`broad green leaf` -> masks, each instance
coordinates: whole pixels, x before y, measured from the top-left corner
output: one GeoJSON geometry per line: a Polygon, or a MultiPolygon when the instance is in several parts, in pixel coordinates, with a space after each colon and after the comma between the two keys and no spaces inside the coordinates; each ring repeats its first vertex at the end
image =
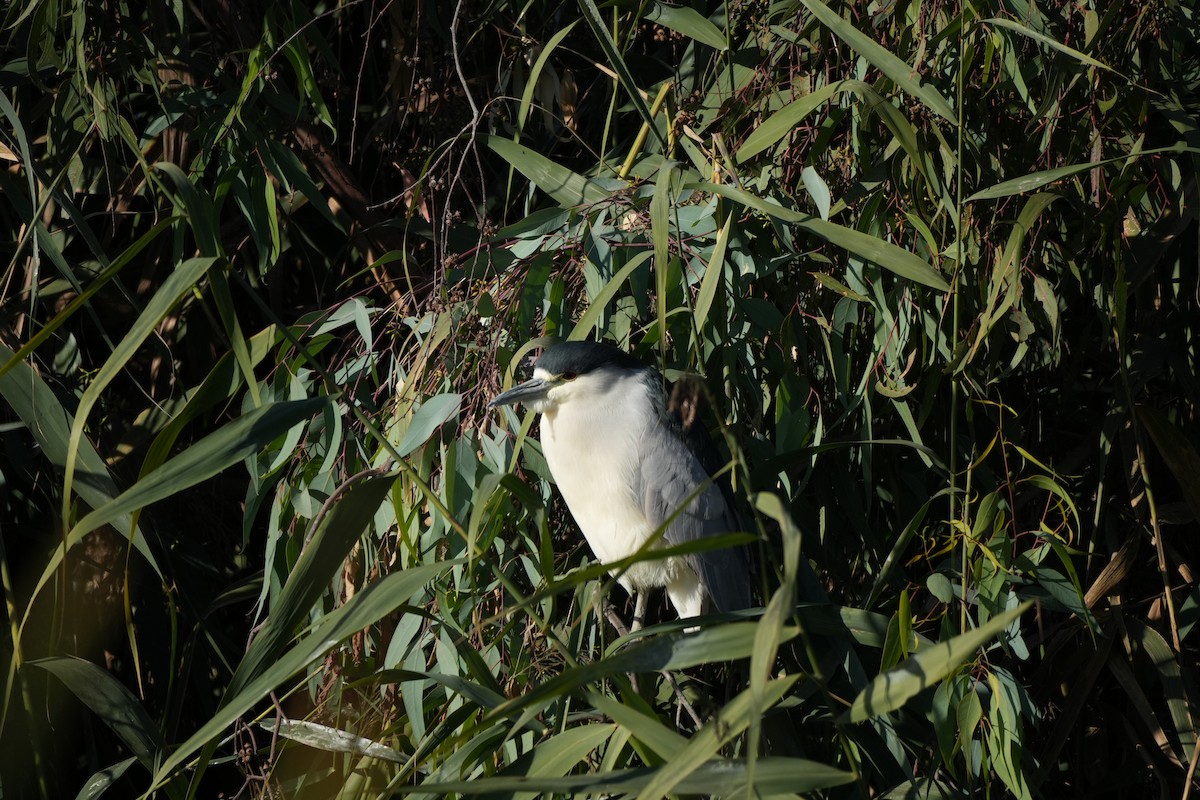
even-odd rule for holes
{"type": "Polygon", "coordinates": [[[650,250],[646,250],[632,257],[613,277],[597,295],[592,299],[591,303],[574,327],[568,338],[572,340],[580,340],[585,338],[595,327],[600,317],[609,302],[613,299],[636,269],[643,265],[654,253],[650,250]]]}
{"type": "Polygon", "coordinates": [[[1016,619],[1033,605],[1030,600],[1010,611],[994,617],[982,626],[930,647],[918,649],[915,654],[895,668],[879,675],[861,691],[842,719],[852,722],[861,722],[903,707],[910,699],[925,689],[931,687],[949,675],[966,661],[974,657],[981,646],[1006,629],[1011,622],[1016,619]]]}
{"type": "MultiPolygon", "coordinates": [[[[680,786],[692,775],[714,759],[723,745],[735,738],[756,719],[775,706],[800,679],[801,675],[790,675],[767,683],[761,692],[750,690],[744,691],[723,707],[719,715],[710,720],[690,738],[684,749],[659,769],[648,784],[642,788],[638,795],[639,800],[657,800],[672,792],[681,793],[680,786]]],[[[815,786],[795,785],[791,791],[811,791],[815,786]]],[[[753,765],[756,772],[762,762],[756,760],[753,765]]]]}
{"type": "Polygon", "coordinates": [[[75,800],[95,800],[100,797],[120,779],[130,766],[137,762],[137,757],[130,757],[109,767],[99,770],[87,780],[76,796],[75,800]]]}
{"type": "Polygon", "coordinates": [[[339,131],[324,101],[309,59],[307,43],[299,36],[289,36],[281,48],[295,71],[302,94],[312,105],[319,118],[335,136],[339,131]]]}
{"type": "MultiPolygon", "coordinates": [[[[190,391],[185,404],[155,438],[148,449],[139,472],[139,477],[145,477],[157,468],[166,460],[184,428],[202,413],[233,397],[243,382],[245,370],[230,353],[226,353],[197,387],[190,391]]],[[[271,326],[248,338],[248,362],[252,369],[263,361],[276,343],[276,328],[271,326]]]]}
{"type": "Polygon", "coordinates": [[[615,698],[597,693],[588,693],[588,700],[596,710],[607,716],[620,726],[629,732],[664,761],[672,759],[682,751],[687,743],[687,739],[675,731],[662,724],[657,718],[638,710],[631,704],[624,704],[615,698]]]}
{"type": "Polygon", "coordinates": [[[616,730],[614,724],[594,723],[568,729],[537,743],[535,747],[502,772],[501,775],[513,775],[535,780],[546,778],[560,778],[567,775],[580,764],[585,762],[612,737],[616,730]]]}
{"type": "Polygon", "coordinates": [[[611,194],[594,182],[570,170],[523,146],[501,137],[489,136],[487,142],[489,147],[564,207],[571,207],[596,204],[607,199],[611,194]]]}
{"type": "Polygon", "coordinates": [[[979,191],[968,197],[964,202],[973,202],[981,200],[994,199],[1033,191],[1054,182],[1110,164],[1155,154],[1191,152],[1200,154],[1200,148],[1191,148],[1180,145],[1174,145],[1091,162],[1075,164],[1032,173],[1008,180],[979,191]]]}
{"type": "MultiPolygon", "coordinates": [[[[34,437],[44,455],[58,471],[65,471],[72,418],[53,392],[35,371],[13,354],[10,350],[0,343],[0,355],[12,369],[0,375],[0,394],[34,437]]],[[[76,459],[77,467],[76,492],[89,508],[95,509],[108,505],[120,493],[104,461],[88,440],[82,439],[76,459]]],[[[134,527],[130,514],[124,514],[110,522],[141,553],[161,578],[163,573],[141,530],[134,527]]]]}
{"type": "MultiPolygon", "coordinates": [[[[654,254],[655,295],[656,299],[656,318],[660,331],[667,331],[667,303],[669,267],[671,259],[669,251],[670,227],[669,213],[670,209],[672,178],[675,172],[675,162],[667,160],[663,162],[659,169],[650,206],[651,230],[654,254]]],[[[665,341],[665,334],[659,341],[665,341]]]]}
{"type": "Polygon", "coordinates": [[[72,425],[68,446],[63,484],[63,517],[68,520],[76,466],[76,455],[81,448],[88,416],[104,391],[171,310],[217,260],[211,257],[189,259],[178,265],[158,288],[127,333],[100,368],[81,398],[72,425]]]}
{"type": "Polygon", "coordinates": [[[146,477],[140,480],[108,504],[88,514],[75,525],[69,537],[72,541],[134,509],[139,509],[180,492],[209,478],[253,455],[268,443],[292,427],[309,419],[329,402],[326,398],[319,397],[266,405],[242,416],[192,445],[146,477]]]}
{"type": "Polygon", "coordinates": [[[183,212],[196,238],[202,256],[213,259],[224,256],[224,249],[217,235],[220,229],[212,199],[202,193],[178,165],[170,162],[154,163],[154,169],[162,172],[168,176],[175,190],[174,202],[183,212]]]}
{"type": "Polygon", "coordinates": [[[1004,247],[997,258],[989,279],[987,304],[981,315],[973,342],[965,357],[957,366],[957,370],[965,369],[971,362],[991,331],[1006,315],[1016,301],[1020,290],[1019,270],[1025,239],[1039,217],[1060,195],[1049,193],[1038,193],[1027,199],[1011,230],[1004,247]]]}
{"type": "Polygon", "coordinates": [[[1159,452],[1178,484],[1195,520],[1200,520],[1200,455],[1175,425],[1158,409],[1145,405],[1138,405],[1135,410],[1136,421],[1145,427],[1159,452]]]}
{"type": "Polygon", "coordinates": [[[431,397],[424,401],[413,417],[402,439],[396,447],[397,455],[402,458],[409,455],[428,440],[439,427],[453,417],[460,408],[462,397],[455,393],[446,393],[431,397]]]}
{"type": "Polygon", "coordinates": [[[553,35],[540,50],[537,58],[531,68],[522,95],[518,111],[516,130],[513,141],[518,141],[527,120],[533,97],[541,74],[550,56],[562,41],[574,28],[579,20],[575,20],[553,35]]]}
{"type": "Polygon", "coordinates": [[[718,233],[695,301],[694,320],[694,333],[701,334],[705,330],[718,290],[724,285],[725,265],[725,258],[734,216],[729,215],[718,233]]]}
{"type": "MultiPolygon", "coordinates": [[[[492,711],[488,718],[506,716],[551,697],[584,687],[612,675],[633,672],[655,672],[684,669],[716,661],[724,662],[747,657],[753,652],[757,625],[753,623],[729,623],[691,633],[665,633],[650,639],[643,639],[595,661],[567,670],[541,684],[525,695],[513,698],[492,711]]],[[[788,641],[798,634],[797,628],[789,627],[780,634],[780,642],[788,641]]],[[[609,565],[598,565],[597,575],[608,572],[609,565]]]]}
{"type": "Polygon", "coordinates": [[[1180,742],[1179,754],[1186,764],[1191,762],[1197,742],[1197,727],[1191,708],[1188,691],[1176,652],[1159,631],[1145,624],[1139,619],[1130,620],[1130,634],[1137,640],[1152,663],[1158,681],[1162,687],[1176,736],[1180,742]]]}
{"type": "MultiPolygon", "coordinates": [[[[7,93],[0,92],[0,112],[7,118],[13,134],[17,141],[19,152],[19,163],[24,165],[25,180],[27,184],[29,201],[31,205],[38,196],[36,171],[31,167],[36,163],[33,155],[25,128],[20,115],[9,99],[7,93]]],[[[26,11],[22,13],[21,18],[30,10],[36,7],[38,3],[31,3],[26,11]]],[[[17,23],[13,23],[11,27],[15,28],[17,23]]],[[[41,209],[35,209],[40,214],[41,209]]]]}
{"type": "MultiPolygon", "coordinates": [[[[824,603],[798,603],[795,612],[807,633],[847,638],[867,647],[882,648],[885,642],[889,618],[881,614],[860,609],[824,603]]],[[[931,641],[914,631],[908,645],[909,650],[932,645],[931,641]]]]}
{"type": "Polygon", "coordinates": [[[178,217],[169,217],[156,224],[125,250],[115,259],[70,302],[50,320],[44,325],[23,345],[14,354],[6,349],[0,352],[5,357],[5,361],[0,367],[0,379],[18,363],[24,360],[43,343],[65,322],[72,318],[77,311],[87,306],[91,298],[113,278],[152,241],[164,230],[177,221],[178,217]]]}
{"type": "Polygon", "coordinates": [[[821,238],[883,268],[899,276],[944,292],[949,292],[949,286],[944,277],[922,258],[911,252],[891,243],[862,232],[816,218],[809,217],[797,225],[821,238]]]}
{"type": "Polygon", "coordinates": [[[828,220],[831,206],[831,194],[828,186],[813,167],[807,165],[802,171],[802,181],[805,187],[817,208],[822,220],[828,220]]]}
{"type": "Polygon", "coordinates": [[[714,24],[690,7],[671,5],[655,0],[652,6],[644,15],[645,19],[673,30],[720,51],[728,50],[725,35],[714,24]]]}
{"type": "Polygon", "coordinates": [[[88,661],[71,657],[48,657],[27,662],[53,674],[108,727],[129,749],[141,764],[152,770],[157,760],[163,756],[166,745],[157,727],[136,697],[109,672],[88,661]]]}
{"type": "Polygon", "coordinates": [[[854,291],[838,280],[827,274],[819,272],[811,272],[810,275],[819,283],[829,289],[856,302],[869,302],[870,298],[865,295],[854,291]]]}

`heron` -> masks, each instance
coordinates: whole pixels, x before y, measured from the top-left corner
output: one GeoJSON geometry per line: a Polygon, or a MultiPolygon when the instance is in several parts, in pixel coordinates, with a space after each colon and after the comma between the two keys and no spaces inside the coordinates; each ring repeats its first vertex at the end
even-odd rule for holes
{"type": "MultiPolygon", "coordinates": [[[[600,563],[619,562],[636,554],[661,531],[650,549],[686,543],[739,530],[736,516],[701,457],[698,435],[670,410],[659,371],[619,348],[605,343],[570,341],[549,346],[534,365],[532,378],[494,397],[488,408],[520,403],[541,416],[540,440],[545,458],[568,509],[600,563]]],[[[648,590],[662,586],[680,619],[698,616],[706,611],[729,612],[750,606],[750,574],[743,546],[646,559],[611,572],[623,588],[636,598],[632,631],[642,627],[648,590]]]]}

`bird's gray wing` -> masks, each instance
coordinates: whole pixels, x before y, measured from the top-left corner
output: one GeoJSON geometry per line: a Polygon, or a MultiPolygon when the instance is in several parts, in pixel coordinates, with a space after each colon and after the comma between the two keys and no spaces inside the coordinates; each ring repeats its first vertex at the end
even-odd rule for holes
{"type": "MultiPolygon", "coordinates": [[[[643,452],[641,467],[642,506],[647,519],[657,530],[682,507],[664,531],[663,538],[667,544],[682,544],[706,536],[735,532],[740,529],[721,491],[686,444],[673,431],[661,428],[641,441],[643,452]]],[[[750,583],[748,561],[743,547],[704,551],[688,555],[688,561],[704,584],[717,610],[729,611],[750,607],[750,583]]]]}

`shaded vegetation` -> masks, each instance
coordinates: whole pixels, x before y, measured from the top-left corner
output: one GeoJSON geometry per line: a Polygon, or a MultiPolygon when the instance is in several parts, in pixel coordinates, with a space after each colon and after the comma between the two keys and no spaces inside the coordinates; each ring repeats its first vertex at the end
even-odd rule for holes
{"type": "Polygon", "coordinates": [[[6,603],[0,785],[2,796],[363,796],[552,793],[874,796],[1183,796],[1195,789],[1200,472],[1197,369],[1200,304],[1200,20],[1195,7],[1163,0],[1040,8],[1015,0],[985,4],[780,2],[565,4],[541,2],[158,3],[32,0],[6,9],[0,99],[0,221],[11,244],[0,289],[0,570],[6,603]],[[580,543],[524,416],[483,411],[488,398],[522,374],[532,338],[602,337],[662,366],[668,379],[701,375],[733,489],[756,542],[760,612],[710,619],[690,634],[666,615],[642,635],[618,638],[596,602],[625,597],[580,543]]]}

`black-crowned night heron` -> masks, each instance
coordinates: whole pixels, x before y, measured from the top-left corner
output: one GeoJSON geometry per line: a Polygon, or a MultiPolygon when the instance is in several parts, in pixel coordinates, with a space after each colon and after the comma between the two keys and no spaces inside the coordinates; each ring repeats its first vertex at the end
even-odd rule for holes
{"type": "MultiPolygon", "coordinates": [[[[611,345],[588,342],[565,342],[550,346],[536,362],[532,379],[498,395],[488,407],[521,403],[541,415],[541,443],[546,461],[570,511],[599,562],[614,563],[635,554],[662,528],[662,535],[652,547],[683,544],[703,537],[739,531],[735,516],[691,445],[696,432],[685,432],[677,415],[669,411],[659,371],[611,345]]],[[[621,586],[636,596],[634,628],[641,626],[647,589],[662,586],[680,617],[695,617],[705,610],[730,611],[750,606],[750,578],[746,555],[740,546],[635,562],[623,572],[614,571],[621,586]]]]}

